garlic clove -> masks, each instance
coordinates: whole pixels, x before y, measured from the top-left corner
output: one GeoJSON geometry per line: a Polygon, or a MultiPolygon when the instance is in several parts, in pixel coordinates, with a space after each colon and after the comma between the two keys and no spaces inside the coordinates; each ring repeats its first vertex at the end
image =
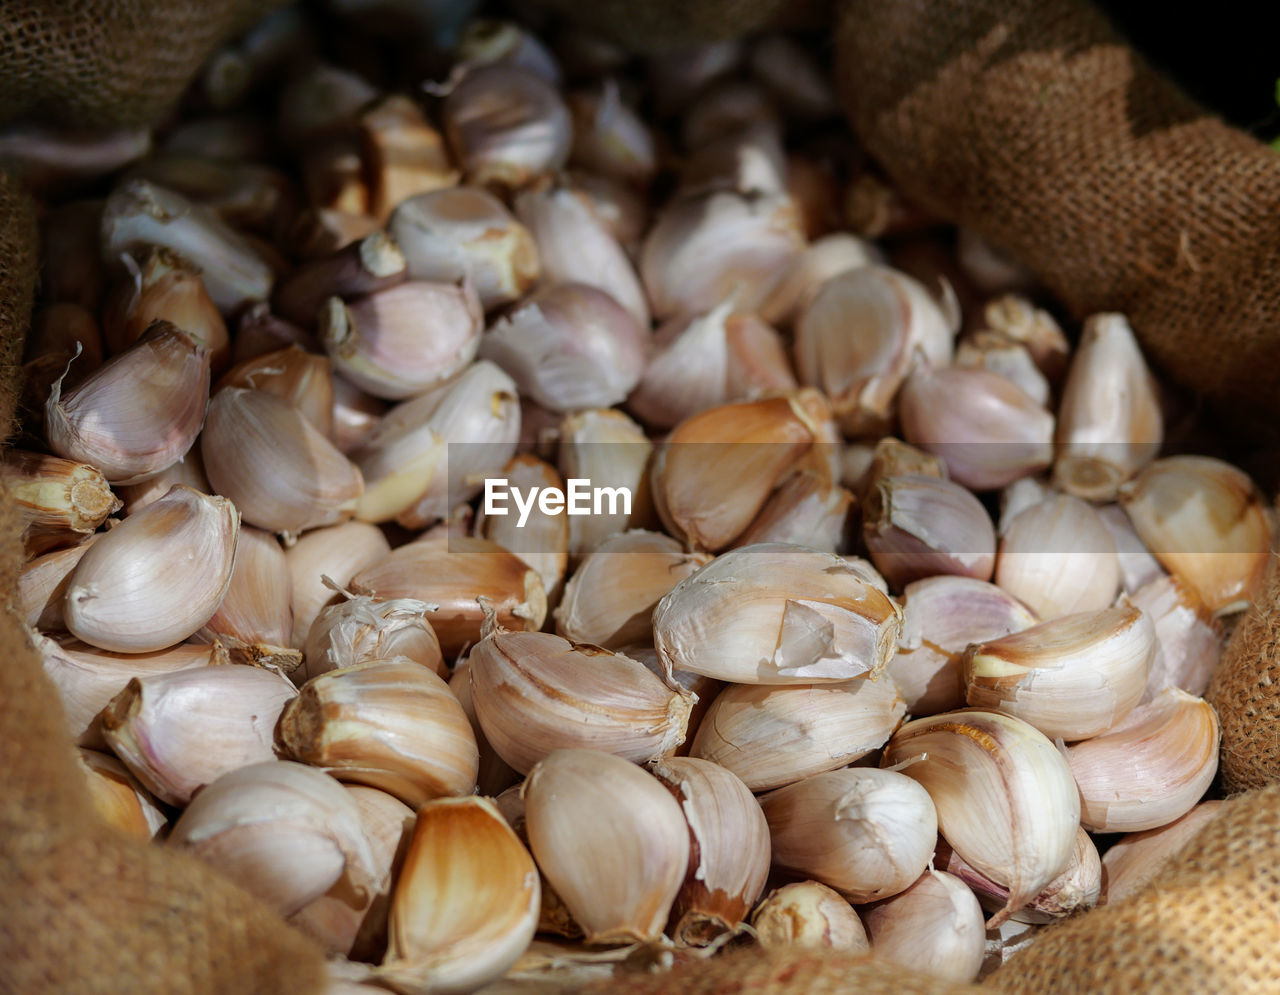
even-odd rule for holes
{"type": "Polygon", "coordinates": [[[285,553],[291,577],[293,629],[290,645],[298,649],[303,648],[314,620],[327,602],[335,598],[334,590],[325,584],[325,578],[339,587],[345,587],[358,571],[378,561],[390,552],[390,546],[382,531],[373,525],[362,522],[348,522],[314,530],[303,535],[285,553]]]}
{"type": "Polygon", "coordinates": [[[333,376],[334,398],[331,437],[336,447],[344,454],[349,455],[363,444],[375,429],[381,417],[386,413],[387,404],[363,391],[338,376],[333,376]]]}
{"type": "Polygon", "coordinates": [[[641,427],[620,411],[612,409],[590,409],[565,416],[559,427],[558,469],[566,481],[573,479],[589,480],[592,486],[630,495],[630,500],[602,501],[598,511],[588,516],[569,517],[569,551],[571,557],[581,556],[598,547],[602,541],[612,534],[644,526],[652,516],[648,468],[653,447],[641,427]]]}
{"type": "Polygon", "coordinates": [[[479,757],[476,792],[481,795],[497,797],[521,780],[521,775],[507,764],[497,753],[486,737],[476,715],[472,696],[469,660],[464,659],[457,664],[448,680],[450,690],[458,700],[466,714],[476,741],[479,757]]]}
{"type": "Polygon", "coordinates": [[[763,84],[788,113],[802,119],[820,119],[829,117],[838,112],[838,106],[826,74],[810,51],[787,35],[779,33],[769,33],[758,38],[753,45],[748,60],[748,67],[752,75],[763,84]]]}
{"type": "Polygon", "coordinates": [[[1027,298],[1014,294],[1006,294],[987,303],[983,312],[983,319],[988,328],[1026,346],[1037,365],[1052,385],[1058,385],[1066,374],[1071,350],[1065,334],[1052,316],[1046,311],[1035,307],[1027,298]]]}
{"type": "Polygon", "coordinates": [[[930,869],[904,891],[863,910],[863,918],[874,956],[903,967],[955,982],[971,982],[977,977],[985,955],[986,937],[982,909],[967,885],[952,874],[930,869]]]}
{"type": "Polygon", "coordinates": [[[22,520],[24,550],[28,557],[81,542],[123,506],[101,472],[90,465],[40,453],[8,448],[0,456],[0,480],[22,520]]]}
{"type": "Polygon", "coordinates": [[[552,751],[531,770],[523,790],[530,846],[539,866],[585,932],[588,943],[647,942],[660,936],[686,873],[690,854],[689,829],[679,804],[655,777],[621,758],[597,751],[572,749],[552,751]]]}
{"type": "Polygon", "coordinates": [[[1176,687],[1193,695],[1204,695],[1223,649],[1224,637],[1222,624],[1211,615],[1190,586],[1175,577],[1165,576],[1140,587],[1127,599],[1151,618],[1157,638],[1157,650],[1149,676],[1146,697],[1152,697],[1165,687],[1176,687]]]}
{"type": "Polygon", "coordinates": [[[553,86],[560,86],[562,74],[555,58],[540,39],[527,28],[512,21],[489,18],[474,18],[464,27],[456,47],[456,56],[459,63],[469,67],[499,64],[537,75],[553,86]]]}
{"type": "MultiPolygon", "coordinates": [[[[568,564],[569,519],[562,509],[551,514],[536,506],[530,509],[527,521],[522,526],[518,517],[511,514],[485,517],[479,528],[480,535],[514,553],[538,572],[550,605],[559,601],[568,564]]],[[[564,491],[564,480],[553,466],[528,453],[511,458],[501,472],[512,488],[519,488],[527,494],[534,487],[564,491]]],[[[600,642],[594,638],[575,641],[600,642]]]]}
{"type": "Polygon", "coordinates": [[[628,258],[634,261],[638,258],[643,238],[649,226],[651,211],[649,201],[630,185],[610,177],[582,171],[570,171],[563,178],[564,185],[584,202],[604,228],[618,243],[628,258]]]}
{"type": "Polygon", "coordinates": [[[93,809],[101,819],[114,828],[137,839],[148,841],[162,828],[167,825],[167,818],[151,797],[113,756],[82,748],[77,750],[78,768],[84,776],[93,809]]]}
{"type": "Polygon", "coordinates": [[[567,102],[573,121],[570,161],[573,165],[643,186],[651,180],[657,171],[657,156],[654,139],[643,119],[623,100],[616,79],[606,78],[600,86],[569,93],[567,102]]]}
{"type": "Polygon", "coordinates": [[[448,668],[427,615],[435,611],[435,606],[413,599],[376,600],[366,596],[348,595],[333,605],[322,609],[309,629],[304,648],[305,661],[303,681],[337,669],[344,669],[374,661],[403,657],[424,667],[443,679],[448,679],[448,668]]]}
{"type": "MultiPolygon", "coordinates": [[[[667,752],[665,756],[689,756],[693,738],[709,707],[724,686],[722,682],[692,672],[676,670],[672,672],[670,685],[692,697],[693,705],[689,715],[686,735],[684,741],[672,750],[667,752]]],[[[666,676],[657,650],[647,645],[633,645],[622,648],[622,653],[641,663],[654,675],[666,681],[666,676]]]]}
{"type": "Polygon", "coordinates": [[[806,307],[820,288],[833,278],[847,271],[868,265],[881,263],[882,259],[879,249],[870,242],[848,232],[838,232],[816,239],[803,250],[790,265],[785,274],[771,289],[768,295],[760,304],[758,312],[765,321],[782,326],[789,326],[806,307]]]}
{"type": "Polygon", "coordinates": [[[243,363],[266,353],[275,352],[294,344],[308,351],[315,349],[317,344],[311,332],[272,313],[270,306],[265,302],[259,302],[240,312],[232,349],[232,362],[243,363]]]}
{"type": "Polygon", "coordinates": [[[174,485],[181,484],[204,494],[211,494],[213,490],[206,477],[199,447],[194,446],[178,462],[139,483],[120,486],[117,491],[124,504],[125,516],[131,515],[164,496],[174,485]]]}
{"type": "Polygon", "coordinates": [[[1001,489],[999,495],[999,514],[997,534],[1002,537],[1008,530],[1014,519],[1023,511],[1058,496],[1060,492],[1044,477],[1022,477],[1001,489]]]}
{"type": "Polygon", "coordinates": [[[334,414],[334,380],[330,362],[326,357],[307,352],[295,344],[285,348],[263,354],[238,364],[225,374],[216,386],[215,391],[230,386],[261,390],[281,397],[297,407],[322,435],[332,437],[334,414]]]}
{"type": "Polygon", "coordinates": [[[1161,827],[1125,835],[1115,842],[1102,857],[1102,904],[1114,904],[1144,888],[1176,854],[1183,850],[1203,828],[1220,814],[1223,802],[1219,800],[1208,800],[1200,803],[1184,815],[1161,827]]]}
{"type": "Polygon", "coordinates": [[[1024,344],[1007,337],[1001,333],[980,329],[959,343],[955,355],[955,365],[959,367],[983,369],[1004,377],[1017,386],[1037,403],[1047,408],[1051,399],[1051,388],[1047,379],[1036,364],[1029,350],[1024,344]]]}
{"type": "Polygon", "coordinates": [[[275,313],[285,320],[303,328],[314,328],[327,299],[335,296],[346,299],[364,296],[403,283],[409,276],[406,257],[396,240],[383,231],[376,231],[329,255],[302,263],[276,287],[271,303],[275,313]]]}
{"type": "MultiPolygon", "coordinates": [[[[380,227],[378,221],[364,212],[364,205],[350,211],[328,206],[321,203],[300,211],[282,235],[283,244],[299,259],[307,260],[324,258],[376,232],[380,227]]],[[[307,166],[304,161],[304,179],[307,166]]]]}
{"type": "Polygon", "coordinates": [[[370,178],[369,214],[385,222],[396,206],[412,196],[455,185],[459,179],[459,172],[452,166],[444,138],[432,125],[414,102],[403,94],[392,94],[365,108],[358,119],[365,168],[370,178]]]}
{"type": "Polygon", "coordinates": [[[737,546],[771,542],[786,542],[833,553],[845,545],[846,524],[854,503],[853,494],[837,485],[824,473],[802,470],[787,478],[766,502],[747,530],[737,539],[737,546]]]}
{"type": "Polygon", "coordinates": [[[1157,559],[1152,555],[1138,535],[1124,509],[1118,504],[1107,504],[1094,508],[1115,543],[1123,591],[1131,595],[1144,586],[1167,575],[1157,559]]]}
{"type": "Polygon", "coordinates": [[[849,902],[834,890],[816,881],[803,881],[786,885],[770,893],[752,914],[751,923],[760,944],[767,949],[823,948],[854,953],[866,953],[870,947],[863,924],[849,902]]]}
{"type": "Polygon", "coordinates": [[[68,581],[79,561],[97,539],[97,534],[92,534],[79,544],[47,553],[29,560],[23,565],[17,577],[15,589],[15,606],[19,615],[27,625],[45,632],[65,630],[63,608],[68,581]]]}

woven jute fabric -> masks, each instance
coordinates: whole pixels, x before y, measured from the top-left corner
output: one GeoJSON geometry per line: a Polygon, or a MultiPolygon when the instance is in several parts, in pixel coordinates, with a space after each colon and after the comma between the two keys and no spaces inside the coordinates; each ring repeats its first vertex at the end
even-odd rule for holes
{"type": "Polygon", "coordinates": [[[1154,364],[1178,382],[1273,429],[1280,398],[1280,155],[1210,115],[1125,45],[1098,11],[1082,0],[844,0],[835,35],[841,97],[861,140],[905,192],[940,216],[971,227],[1024,262],[1077,317],[1111,309],[1126,312],[1154,364]]]}

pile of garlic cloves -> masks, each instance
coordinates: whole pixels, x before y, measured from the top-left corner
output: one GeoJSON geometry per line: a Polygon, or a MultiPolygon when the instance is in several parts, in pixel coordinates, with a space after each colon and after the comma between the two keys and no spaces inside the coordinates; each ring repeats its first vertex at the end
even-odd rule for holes
{"type": "Polygon", "coordinates": [[[463,30],[448,76],[411,95],[334,61],[304,11],[276,11],[217,56],[238,74],[200,76],[183,115],[128,161],[59,180],[43,221],[45,276],[27,347],[24,431],[0,468],[26,523],[17,605],[62,703],[96,809],[119,830],[205,859],[326,948],[344,985],[419,994],[652,968],[747,943],[843,948],[964,982],[986,974],[1056,920],[1132,892],[1214,815],[1219,726],[1204,694],[1231,620],[1256,598],[1277,533],[1273,513],[1249,475],[1213,455],[1187,455],[1164,438],[1170,409],[1123,314],[1099,314],[1064,332],[1017,264],[903,203],[852,144],[824,75],[801,40],[776,34],[643,61],[575,28],[476,19],[463,30]],[[524,520],[485,512],[486,479],[529,489],[586,480],[633,497],[584,517],[535,504],[524,520]]]}

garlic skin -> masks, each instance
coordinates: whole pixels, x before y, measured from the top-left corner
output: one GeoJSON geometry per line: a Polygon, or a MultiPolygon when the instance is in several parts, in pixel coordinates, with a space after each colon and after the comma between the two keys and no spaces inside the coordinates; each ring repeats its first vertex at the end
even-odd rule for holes
{"type": "Polygon", "coordinates": [[[234,506],[224,498],[208,497],[178,484],[163,498],[142,509],[98,539],[77,564],[68,581],[62,613],[69,632],[99,648],[126,653],[143,653],[168,648],[193,634],[213,616],[230,584],[240,519],[234,506]]]}
{"type": "Polygon", "coordinates": [[[862,922],[849,902],[832,889],[816,881],[803,881],[786,885],[770,893],[752,914],[751,922],[759,943],[767,949],[821,948],[858,953],[868,952],[870,946],[862,922]]]}
{"type": "Polygon", "coordinates": [[[938,831],[937,814],[926,790],[903,774],[872,768],[849,768],[816,775],[762,796],[759,800],[769,824],[775,866],[830,885],[855,903],[868,902],[902,892],[924,872],[932,856],[938,831]]]}
{"type": "Polygon", "coordinates": [[[629,513],[621,500],[612,507],[604,503],[600,514],[569,517],[569,554],[574,557],[581,556],[596,548],[611,534],[643,526],[652,515],[648,470],[653,447],[640,426],[617,409],[592,409],[568,415],[559,425],[558,468],[565,480],[576,478],[590,480],[593,486],[628,490],[634,498],[629,513]]]}
{"type": "Polygon", "coordinates": [[[967,885],[955,876],[936,870],[927,870],[916,882],[900,893],[863,910],[862,916],[875,956],[909,969],[960,983],[973,981],[980,971],[985,954],[984,918],[980,905],[967,885]]]}
{"type": "Polygon", "coordinates": [[[1097,737],[1069,746],[1065,752],[1080,793],[1084,828],[1100,832],[1131,832],[1161,827],[1188,813],[1202,797],[1217,773],[1219,725],[1215,711],[1207,702],[1174,688],[1165,688],[1149,703],[1136,707],[1127,718],[1097,737]]]}
{"type": "Polygon", "coordinates": [[[353,521],[310,531],[302,536],[284,552],[291,576],[293,629],[290,645],[300,650],[304,647],[314,620],[327,602],[334,600],[335,591],[324,582],[326,577],[339,587],[345,587],[356,573],[390,553],[390,545],[380,528],[363,522],[353,521]]]}
{"type": "Polygon", "coordinates": [[[1125,717],[1142,698],[1156,647],[1156,635],[1149,616],[1134,606],[1124,606],[1063,616],[995,640],[971,645],[965,652],[962,665],[968,705],[1000,710],[1029,723],[1046,736],[1073,741],[1100,735],[1125,717]]]}
{"type": "Polygon", "coordinates": [[[112,756],[80,747],[77,751],[78,767],[84,778],[94,812],[105,822],[114,828],[144,842],[152,839],[155,833],[167,825],[167,817],[121,763],[112,756]]]}
{"type": "Polygon", "coordinates": [[[995,712],[969,709],[910,721],[899,729],[886,747],[881,762],[884,766],[903,764],[902,772],[926,788],[937,809],[939,831],[956,852],[983,874],[1010,890],[1007,904],[987,921],[987,929],[995,928],[1023,906],[1061,872],[1071,858],[1080,822],[1080,796],[1068,764],[1049,739],[1022,720],[995,712]]]}
{"type": "Polygon", "coordinates": [[[639,662],[600,647],[574,644],[556,635],[538,632],[509,632],[499,627],[488,633],[469,653],[472,698],[477,717],[487,739],[506,763],[525,774],[542,758],[557,749],[596,749],[639,763],[659,757],[684,741],[692,701],[689,696],[674,691],[639,662]]]}
{"type": "Polygon", "coordinates": [[[292,604],[292,583],[285,554],[274,536],[256,529],[243,527],[237,537],[234,563],[227,591],[214,614],[195,636],[201,641],[220,641],[228,648],[232,661],[279,667],[288,674],[302,663],[301,654],[289,647],[293,627],[292,604]]]}
{"type": "Polygon", "coordinates": [[[338,669],[344,669],[374,661],[403,657],[428,669],[444,680],[448,678],[448,667],[428,617],[436,607],[414,599],[377,600],[362,596],[346,596],[336,604],[321,610],[309,630],[304,648],[304,681],[338,669]]]}
{"type": "Polygon", "coordinates": [[[415,809],[432,798],[469,794],[474,790],[478,768],[478,750],[467,717],[442,678],[415,661],[395,657],[332,671],[309,680],[282,712],[276,737],[286,755],[325,770],[337,779],[383,789],[415,809]]]}
{"type": "Polygon", "coordinates": [[[601,86],[569,93],[567,102],[573,121],[573,138],[569,161],[574,165],[644,187],[657,171],[657,156],[653,137],[645,123],[637,113],[623,101],[617,81],[607,77],[601,86]]]}
{"type": "Polygon", "coordinates": [[[286,916],[322,895],[345,874],[358,900],[364,897],[376,877],[376,861],[364,831],[356,804],[341,786],[320,771],[287,761],[269,761],[233,770],[214,781],[193,800],[176,823],[166,845],[192,853],[286,916]]]}
{"type": "Polygon", "coordinates": [[[671,907],[684,881],[690,854],[689,829],[679,804],[658,780],[640,768],[612,754],[577,749],[552,751],[531,770],[522,791],[526,804],[526,824],[530,846],[541,870],[583,929],[588,943],[647,942],[661,935],[671,907]]]}
{"type": "Polygon", "coordinates": [[[1111,904],[1122,900],[1144,888],[1176,854],[1183,850],[1205,826],[1219,815],[1224,803],[1219,800],[1208,800],[1200,803],[1184,815],[1163,826],[1149,830],[1128,834],[1115,842],[1101,858],[1103,891],[1100,904],[1111,904]]]}
{"type": "Polygon", "coordinates": [[[869,583],[854,566],[834,555],[780,543],[768,543],[730,550],[677,585],[661,601],[653,615],[654,641],[667,672],[685,670],[741,684],[800,684],[833,682],[881,672],[892,655],[901,623],[901,612],[888,597],[869,583]]]}
{"type": "Polygon", "coordinates": [[[754,792],[769,790],[855,762],[885,744],[901,722],[907,709],[893,681],[883,676],[876,680],[865,676],[835,684],[778,686],[731,684],[714,698],[693,740],[690,756],[716,763],[738,776],[754,792]]]}
{"type": "Polygon", "coordinates": [[[1142,586],[1129,597],[1129,602],[1141,609],[1151,618],[1157,638],[1157,648],[1149,676],[1146,698],[1152,697],[1165,687],[1176,687],[1192,695],[1204,695],[1224,646],[1223,624],[1213,618],[1190,586],[1175,577],[1166,576],[1142,586]]]}
{"type": "Polygon", "coordinates": [[[51,450],[60,456],[97,467],[112,485],[136,484],[181,460],[199,434],[209,396],[210,354],[188,334],[167,323],[154,324],[133,346],[109,360],[64,394],[61,379],[55,383],[45,406],[45,431],[51,450]]]}
{"type": "Polygon", "coordinates": [[[765,321],[781,326],[790,326],[820,288],[830,280],[846,271],[882,262],[881,252],[872,242],[847,232],[836,232],[813,240],[791,264],[784,275],[772,288],[769,294],[759,305],[758,312],[765,321]]]}
{"type": "Polygon", "coordinates": [[[665,758],[654,763],[651,770],[679,802],[688,823],[691,844],[689,868],[672,910],[674,938],[679,942],[703,946],[744,920],[763,890],[769,871],[771,855],[768,824],[757,800],[742,781],[719,765],[694,758],[665,758]]]}
{"type": "Polygon", "coordinates": [[[1119,500],[1145,545],[1166,569],[1189,584],[1213,613],[1219,616],[1243,610],[1258,596],[1276,534],[1274,517],[1252,480],[1236,467],[1214,458],[1202,456],[1174,456],[1156,460],[1120,488],[1119,500]]]}
{"type": "Polygon", "coordinates": [[[1121,578],[1115,544],[1108,529],[1092,506],[1071,495],[1054,494],[1014,515],[1001,537],[994,581],[1046,620],[1074,613],[1102,609],[1112,604],[1120,588],[1121,578]]]}
{"type": "Polygon", "coordinates": [[[215,389],[231,386],[262,390],[281,397],[298,407],[321,434],[332,438],[334,417],[334,379],[330,362],[326,357],[307,352],[295,344],[263,354],[239,363],[225,374],[215,389]]]}
{"type": "Polygon", "coordinates": [[[646,362],[650,337],[611,296],[586,284],[560,283],[539,291],[495,323],[481,340],[479,355],[498,364],[514,378],[522,396],[526,396],[549,410],[562,412],[585,408],[606,408],[623,401],[639,381],[646,362]]]}
{"type": "Polygon", "coordinates": [[[145,786],[161,800],[180,807],[188,803],[197,791],[227,772],[274,758],[273,730],[284,705],[298,694],[290,682],[279,674],[252,666],[225,664],[134,678],[102,711],[102,729],[107,744],[145,786]]]}
{"type": "Polygon", "coordinates": [[[1086,320],[1061,394],[1056,435],[1059,449],[1054,468],[1055,483],[1070,494],[1095,501],[1114,500],[1120,485],[1155,458],[1163,441],[1163,423],[1158,384],[1146,364],[1139,345],[1124,314],[1098,314],[1086,320]]]}
{"type": "Polygon", "coordinates": [[[462,798],[434,800],[421,807],[392,901],[387,955],[374,977],[401,992],[467,993],[502,978],[528,947],[536,929],[541,898],[539,880],[533,859],[489,798],[462,798]]]}

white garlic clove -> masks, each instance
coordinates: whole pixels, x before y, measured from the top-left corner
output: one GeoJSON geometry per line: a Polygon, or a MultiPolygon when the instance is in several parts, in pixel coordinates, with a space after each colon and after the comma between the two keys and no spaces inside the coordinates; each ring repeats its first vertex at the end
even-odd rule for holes
{"type": "Polygon", "coordinates": [[[390,552],[390,545],[381,530],[368,523],[353,521],[314,530],[302,535],[285,553],[291,577],[293,629],[290,645],[300,650],[304,647],[314,620],[327,602],[335,598],[335,591],[325,583],[325,578],[339,587],[345,587],[358,571],[378,561],[390,552]]]}
{"type": "Polygon", "coordinates": [[[413,599],[378,600],[365,596],[342,596],[338,603],[322,609],[309,629],[304,647],[304,681],[336,669],[343,669],[374,661],[403,657],[428,669],[443,679],[448,678],[448,668],[428,616],[435,611],[435,606],[413,599]]]}
{"type": "Polygon", "coordinates": [[[803,470],[787,478],[766,502],[757,516],[737,541],[737,546],[771,542],[785,542],[833,553],[845,544],[846,524],[854,504],[853,494],[833,482],[825,473],[803,470]]]}
{"type": "Polygon", "coordinates": [[[65,630],[63,611],[67,586],[71,575],[79,561],[97,539],[95,533],[79,544],[47,553],[30,560],[23,565],[16,581],[15,598],[18,614],[27,625],[45,632],[65,630]]]}
{"type": "Polygon", "coordinates": [[[276,666],[289,674],[302,663],[301,655],[289,646],[293,628],[292,599],[292,581],[284,552],[275,536],[246,526],[240,530],[236,543],[234,564],[228,589],[215,613],[196,635],[200,641],[222,641],[229,651],[233,661],[276,666]]]}
{"type": "Polygon", "coordinates": [[[957,344],[954,364],[959,367],[983,369],[1004,377],[1017,386],[1038,404],[1048,407],[1051,399],[1051,386],[1026,346],[1000,333],[982,329],[957,344]]]}
{"type": "Polygon", "coordinates": [[[1096,511],[1115,543],[1123,591],[1131,595],[1144,586],[1168,575],[1143,542],[1122,506],[1113,503],[1096,507],[1096,511]]]}
{"type": "Polygon", "coordinates": [[[645,122],[622,98],[617,81],[609,77],[601,86],[569,93],[567,102],[573,121],[573,138],[570,156],[571,163],[594,172],[615,177],[642,186],[648,183],[657,171],[657,155],[653,136],[645,122]]]}
{"type": "Polygon", "coordinates": [[[332,437],[334,417],[334,380],[330,362],[326,357],[307,352],[295,344],[251,358],[238,364],[226,373],[215,389],[232,386],[262,390],[280,396],[298,408],[323,436],[332,437]]]}
{"type": "Polygon", "coordinates": [[[1157,650],[1149,676],[1146,697],[1150,698],[1166,687],[1176,687],[1193,695],[1203,695],[1220,658],[1224,644],[1223,626],[1209,612],[1189,585],[1175,577],[1165,576],[1140,587],[1127,600],[1144,611],[1152,620],[1157,640],[1157,650]]]}
{"type": "Polygon", "coordinates": [[[938,870],[928,870],[912,885],[898,894],[863,910],[863,919],[875,956],[909,969],[956,982],[969,982],[977,977],[985,955],[986,938],[981,907],[967,885],[955,876],[938,870]]]}
{"type": "Polygon", "coordinates": [[[591,409],[569,415],[561,422],[559,430],[558,469],[565,480],[577,479],[590,481],[593,488],[601,488],[602,499],[592,507],[593,514],[569,516],[569,551],[571,556],[581,556],[596,548],[611,534],[643,526],[652,516],[648,468],[653,447],[641,427],[620,411],[613,409],[591,409]]]}
{"type": "Polygon", "coordinates": [[[783,326],[789,326],[824,284],[845,271],[882,262],[881,253],[871,242],[850,233],[838,232],[816,239],[792,262],[786,273],[773,287],[768,296],[759,306],[759,314],[764,320],[783,326]]]}
{"type": "Polygon", "coordinates": [[[983,319],[989,328],[1026,346],[1038,366],[1052,385],[1060,383],[1067,370],[1071,350],[1065,334],[1052,316],[1046,311],[1035,307],[1027,298],[1010,293],[988,302],[983,311],[983,319]]]}
{"type": "Polygon", "coordinates": [[[1224,803],[1219,800],[1208,800],[1200,803],[1184,815],[1161,827],[1125,835],[1115,842],[1102,857],[1103,904],[1114,904],[1144,888],[1175,855],[1184,849],[1205,826],[1219,815],[1224,803]]]}
{"type": "MultiPolygon", "coordinates": [[[[550,605],[559,601],[568,564],[569,519],[563,508],[546,512],[539,502],[529,509],[527,518],[522,525],[519,513],[484,517],[477,529],[480,535],[514,553],[538,572],[550,605]]],[[[511,488],[518,488],[524,493],[531,493],[531,488],[542,488],[544,494],[565,490],[565,482],[555,467],[528,453],[511,458],[501,472],[511,488]]],[[[594,639],[578,639],[574,641],[601,642],[594,639]]]]}

